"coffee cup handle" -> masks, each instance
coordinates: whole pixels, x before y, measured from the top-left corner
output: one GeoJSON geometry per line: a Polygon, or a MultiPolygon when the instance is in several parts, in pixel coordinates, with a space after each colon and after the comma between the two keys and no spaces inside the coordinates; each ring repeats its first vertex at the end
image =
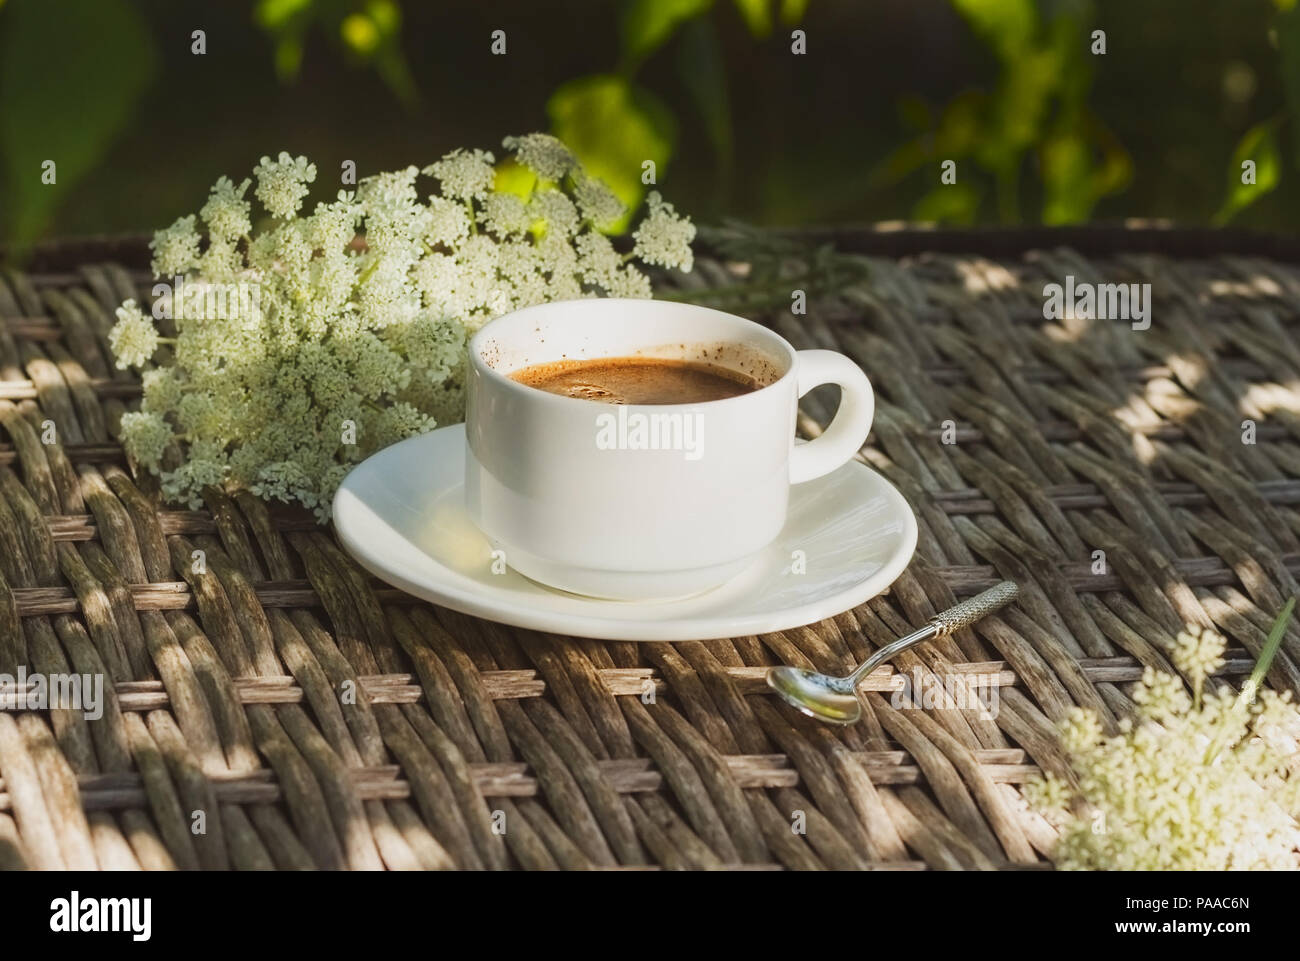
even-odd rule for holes
{"type": "Polygon", "coordinates": [[[842,354],[830,350],[815,349],[797,351],[797,388],[799,398],[822,384],[836,384],[842,389],[839,407],[831,423],[821,435],[808,443],[794,446],[790,458],[790,482],[795,484],[821,477],[845,463],[859,451],[867,439],[874,415],[874,392],[865,374],[858,365],[842,354]]]}

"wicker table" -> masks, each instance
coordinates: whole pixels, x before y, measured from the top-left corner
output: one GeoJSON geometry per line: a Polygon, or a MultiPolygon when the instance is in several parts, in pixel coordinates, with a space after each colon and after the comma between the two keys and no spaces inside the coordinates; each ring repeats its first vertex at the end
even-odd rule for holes
{"type": "MultiPolygon", "coordinates": [[[[988,868],[1045,865],[1054,831],[1024,805],[1019,787],[1039,769],[1061,770],[1052,725],[1076,704],[1094,709],[1110,725],[1132,709],[1126,690],[1148,665],[1172,671],[1165,652],[1185,622],[1216,626],[1230,639],[1229,679],[1247,673],[1300,563],[1300,346],[1295,337],[1300,271],[1285,262],[1193,244],[1175,231],[1122,255],[1123,240],[1064,248],[1040,231],[1031,250],[972,236],[926,249],[925,234],[859,236],[871,256],[871,282],[769,320],[798,347],[834,347],[856,358],[875,381],[880,409],[864,459],[902,489],[921,522],[916,559],[887,595],[821,624],[773,635],[704,642],[639,644],[577,640],[509,629],[423,604],[366,576],[309,518],[214,493],[202,512],[161,507],[151,477],[133,477],[115,440],[117,418],[139,392],[135,378],[112,368],[105,338],[117,303],[149,292],[138,245],[83,243],[0,281],[0,672],[107,674],[105,716],[89,722],[78,711],[0,712],[0,866],[44,868],[988,868]],[[852,730],[829,729],[797,716],[765,692],[763,666],[790,662],[838,672],[911,625],[1004,577],[1022,585],[1020,602],[971,630],[899,658],[893,670],[994,676],[998,710],[904,709],[890,696],[898,678],[873,677],[867,721],[852,730]],[[1070,274],[1080,281],[1152,283],[1153,324],[1142,332],[1121,321],[1043,320],[1043,285],[1070,274]],[[189,558],[201,548],[208,563],[196,574],[189,558]]],[[[1268,681],[1297,691],[1300,630],[1292,626],[1268,681]]],[[[812,435],[828,415],[813,394],[801,425],[812,435]]],[[[715,284],[724,268],[705,260],[690,282],[715,284]]]]}

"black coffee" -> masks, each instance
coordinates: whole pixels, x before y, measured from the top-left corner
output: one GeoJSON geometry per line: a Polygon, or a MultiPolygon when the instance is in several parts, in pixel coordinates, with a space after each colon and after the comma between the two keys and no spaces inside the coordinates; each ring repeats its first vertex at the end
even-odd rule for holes
{"type": "Polygon", "coordinates": [[[535,365],[513,372],[509,376],[517,382],[559,395],[611,404],[653,405],[698,403],[735,397],[756,390],[762,385],[743,374],[710,364],[681,360],[632,356],[583,360],[567,360],[535,365]]]}

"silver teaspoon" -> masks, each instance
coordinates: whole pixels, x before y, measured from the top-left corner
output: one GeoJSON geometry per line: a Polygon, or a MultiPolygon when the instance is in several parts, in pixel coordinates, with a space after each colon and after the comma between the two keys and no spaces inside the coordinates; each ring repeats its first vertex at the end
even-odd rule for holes
{"type": "Polygon", "coordinates": [[[766,676],[767,684],[786,701],[806,715],[825,722],[846,725],[854,724],[861,718],[862,706],[857,696],[857,687],[874,669],[894,656],[923,642],[948,635],[1001,608],[1017,596],[1019,589],[1013,581],[1003,582],[931,618],[926,626],[879,649],[847,677],[833,677],[800,668],[781,666],[769,669],[766,676]]]}

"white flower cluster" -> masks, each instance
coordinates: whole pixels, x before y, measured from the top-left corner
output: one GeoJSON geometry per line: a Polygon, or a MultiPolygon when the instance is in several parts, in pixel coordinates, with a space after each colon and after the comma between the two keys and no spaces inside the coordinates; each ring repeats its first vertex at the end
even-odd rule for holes
{"type": "MultiPolygon", "coordinates": [[[[303,199],[309,192],[308,184],[314,181],[317,169],[303,157],[294,158],[282,151],[276,161],[264,156],[253,171],[257,181],[256,196],[272,216],[282,219],[291,218],[296,214],[303,199]]],[[[216,192],[224,186],[219,181],[210,205],[214,202],[221,204],[216,192]]],[[[228,194],[223,198],[227,201],[237,199],[228,194]]]]}
{"type": "Polygon", "coordinates": [[[1222,665],[1224,640],[1214,632],[1192,629],[1179,635],[1172,655],[1177,667],[1193,683],[1190,697],[1180,678],[1148,669],[1133,695],[1140,714],[1136,722],[1124,720],[1117,736],[1106,737],[1094,713],[1075,708],[1062,728],[1062,743],[1078,783],[1076,790],[1052,775],[1026,786],[1028,799],[1050,817],[1064,823],[1052,858],[1059,868],[1089,870],[1223,870],[1300,868],[1300,780],[1292,774],[1300,731],[1300,713],[1287,696],[1265,689],[1253,700],[1229,689],[1205,693],[1205,679],[1222,665]],[[1063,813],[1073,800],[1073,814],[1063,813]]]}
{"type": "Polygon", "coordinates": [[[152,245],[154,274],[179,283],[162,337],[152,318],[131,300],[120,306],[109,340],[120,367],[143,368],[143,403],[121,419],[121,441],[138,463],[160,474],[165,497],[197,508],[207,485],[247,489],[263,497],[301,504],[327,520],[334,491],[352,464],[379,448],[463,416],[462,374],[467,336],[495,316],[540,302],[595,296],[649,297],[652,286],[635,261],[690,270],[694,227],[654,194],[631,253],[621,254],[602,230],[623,216],[622,205],[603,183],[589,178],[565,145],[547,134],[506,139],[506,149],[537,177],[526,195],[496,191],[495,157],[486,151],[456,150],[421,171],[414,167],[373,176],[308,213],[299,213],[317,169],[303,157],[263,157],[250,181],[218,180],[198,216],[185,216],[155,235],[152,245]],[[256,232],[248,189],[255,183],[253,194],[272,219],[256,232]],[[437,181],[438,190],[423,201],[416,181],[422,173],[437,181]],[[164,366],[151,366],[161,343],[171,348],[164,366]]]}

